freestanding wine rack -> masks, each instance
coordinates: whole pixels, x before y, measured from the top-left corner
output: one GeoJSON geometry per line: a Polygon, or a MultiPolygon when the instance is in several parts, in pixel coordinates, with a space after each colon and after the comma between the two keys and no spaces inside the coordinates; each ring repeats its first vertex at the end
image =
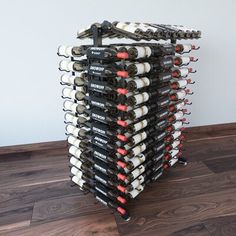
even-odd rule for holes
{"type": "Polygon", "coordinates": [[[178,162],[183,164],[187,163],[181,152],[183,145],[183,127],[187,122],[185,116],[189,114],[184,105],[191,105],[186,96],[193,94],[186,86],[193,83],[188,75],[197,72],[188,66],[198,60],[193,57],[181,55],[200,48],[194,45],[177,43],[177,40],[186,39],[197,39],[202,36],[199,30],[173,25],[121,22],[112,22],[105,21],[101,24],[96,23],[78,32],[78,39],[92,38],[94,42],[90,45],[70,46],[60,46],[57,54],[71,59],[60,61],[59,70],[69,72],[61,75],[61,84],[65,85],[63,91],[66,131],[68,136],[71,180],[75,186],[79,186],[81,190],[94,194],[95,198],[118,213],[126,220],[130,218],[127,208],[127,202],[137,197],[144,189],[148,185],[159,179],[166,170],[178,162]],[[101,44],[104,38],[120,40],[127,38],[136,41],[132,43],[120,43],[105,45],[101,44]],[[163,43],[155,43],[160,39],[163,43]]]}

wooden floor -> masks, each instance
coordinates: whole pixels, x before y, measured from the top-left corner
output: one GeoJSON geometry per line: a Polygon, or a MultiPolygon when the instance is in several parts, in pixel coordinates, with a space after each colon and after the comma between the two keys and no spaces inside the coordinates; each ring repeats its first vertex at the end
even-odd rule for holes
{"type": "Polygon", "coordinates": [[[124,236],[138,235],[145,236],[163,236],[167,235],[178,236],[205,236],[236,235],[236,123],[226,125],[191,128],[186,135],[188,139],[184,153],[190,162],[186,167],[177,165],[167,173],[156,183],[149,187],[136,199],[131,203],[129,208],[132,219],[128,222],[124,222],[116,215],[99,203],[97,203],[91,195],[84,195],[77,187],[71,188],[68,177],[69,173],[65,142],[54,142],[45,144],[0,148],[0,235],[14,235],[18,236],[25,235],[55,235],[59,236],[76,235],[82,236],[86,235],[107,236],[119,235],[124,236]]]}

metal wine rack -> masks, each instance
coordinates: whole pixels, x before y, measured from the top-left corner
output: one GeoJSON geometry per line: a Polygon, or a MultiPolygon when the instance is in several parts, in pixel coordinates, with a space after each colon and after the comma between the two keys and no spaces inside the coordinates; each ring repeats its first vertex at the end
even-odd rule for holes
{"type": "Polygon", "coordinates": [[[145,23],[113,22],[104,21],[103,23],[96,23],[78,32],[78,39],[90,38],[94,41],[91,45],[69,46],[60,46],[57,54],[70,59],[60,61],[59,70],[67,72],[61,76],[61,84],[64,86],[62,96],[65,100],[63,104],[65,115],[66,130],[68,138],[71,178],[73,185],[78,187],[86,193],[92,193],[98,201],[111,208],[126,220],[131,219],[127,209],[129,201],[139,196],[146,186],[155,182],[171,167],[176,163],[188,164],[181,152],[183,145],[183,126],[188,123],[185,116],[190,114],[184,105],[191,105],[186,96],[193,94],[186,86],[194,83],[188,76],[196,71],[188,66],[189,64],[198,61],[194,57],[181,55],[200,48],[194,45],[177,43],[177,40],[186,39],[197,39],[201,37],[201,31],[183,26],[145,23]],[[105,45],[101,42],[106,38],[122,40],[126,38],[136,41],[132,43],[120,43],[105,45]],[[155,42],[162,39],[161,43],[155,42]]]}

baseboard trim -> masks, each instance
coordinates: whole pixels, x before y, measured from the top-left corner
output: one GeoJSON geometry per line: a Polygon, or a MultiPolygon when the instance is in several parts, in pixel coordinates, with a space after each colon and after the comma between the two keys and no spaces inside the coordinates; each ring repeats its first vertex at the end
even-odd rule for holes
{"type": "MultiPolygon", "coordinates": [[[[226,136],[224,135],[227,134],[227,136],[232,136],[236,135],[236,122],[234,123],[216,124],[212,125],[202,126],[190,127],[186,128],[186,140],[189,141],[200,139],[206,139],[206,137],[215,138],[222,136],[226,136]]],[[[9,146],[0,147],[0,155],[15,153],[30,152],[35,151],[39,151],[55,149],[63,149],[67,147],[67,143],[66,140],[59,140],[61,141],[56,141],[37,143],[19,145],[9,146]]]]}

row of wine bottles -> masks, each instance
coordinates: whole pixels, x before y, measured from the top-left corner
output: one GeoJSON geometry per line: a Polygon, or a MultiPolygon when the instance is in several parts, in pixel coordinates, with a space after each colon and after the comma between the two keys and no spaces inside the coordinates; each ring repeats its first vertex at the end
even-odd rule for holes
{"type": "Polygon", "coordinates": [[[187,117],[190,113],[185,107],[191,104],[188,97],[193,94],[188,86],[195,83],[188,75],[197,72],[191,67],[198,59],[190,55],[183,55],[199,49],[199,47],[191,44],[169,43],[151,43],[147,42],[127,44],[122,43],[118,44],[102,45],[101,38],[127,38],[136,40],[198,38],[202,35],[200,31],[182,26],[123,22],[109,22],[105,21],[101,24],[96,23],[78,33],[78,38],[94,38],[94,44],[74,46],[59,46],[57,55],[68,58],[59,62],[59,70],[66,72],[60,76],[60,82],[63,86],[62,93],[66,133],[69,147],[68,153],[70,166],[70,175],[72,183],[83,191],[92,193],[98,201],[117,212],[127,221],[130,217],[127,208],[127,203],[138,196],[146,187],[159,179],[167,170],[178,162],[186,163],[182,155],[184,137],[184,125],[188,124],[187,117]]]}
{"type": "Polygon", "coordinates": [[[155,24],[149,23],[140,23],[134,22],[136,23],[126,22],[117,22],[119,21],[111,22],[105,21],[102,23],[97,23],[90,25],[84,29],[80,30],[77,35],[79,39],[89,38],[93,37],[94,28],[97,28],[103,31],[102,38],[129,38],[138,41],[142,39],[145,40],[157,40],[164,39],[162,40],[173,39],[197,39],[201,37],[201,31],[193,28],[189,28],[184,26],[178,25],[155,24]]]}
{"type": "MultiPolygon", "coordinates": [[[[58,49],[58,55],[66,57],[76,57],[74,58],[85,56],[89,59],[105,60],[110,61],[128,60],[130,61],[140,59],[150,59],[172,55],[175,53],[179,54],[183,54],[188,53],[193,50],[197,50],[200,48],[192,44],[171,44],[165,43],[167,44],[152,44],[154,45],[141,44],[119,45],[119,44],[100,47],[95,47],[87,45],[79,46],[60,46],[58,49]]],[[[192,57],[186,57],[178,55],[175,55],[171,57],[176,65],[187,65],[191,61],[196,60],[192,57]]]]}

